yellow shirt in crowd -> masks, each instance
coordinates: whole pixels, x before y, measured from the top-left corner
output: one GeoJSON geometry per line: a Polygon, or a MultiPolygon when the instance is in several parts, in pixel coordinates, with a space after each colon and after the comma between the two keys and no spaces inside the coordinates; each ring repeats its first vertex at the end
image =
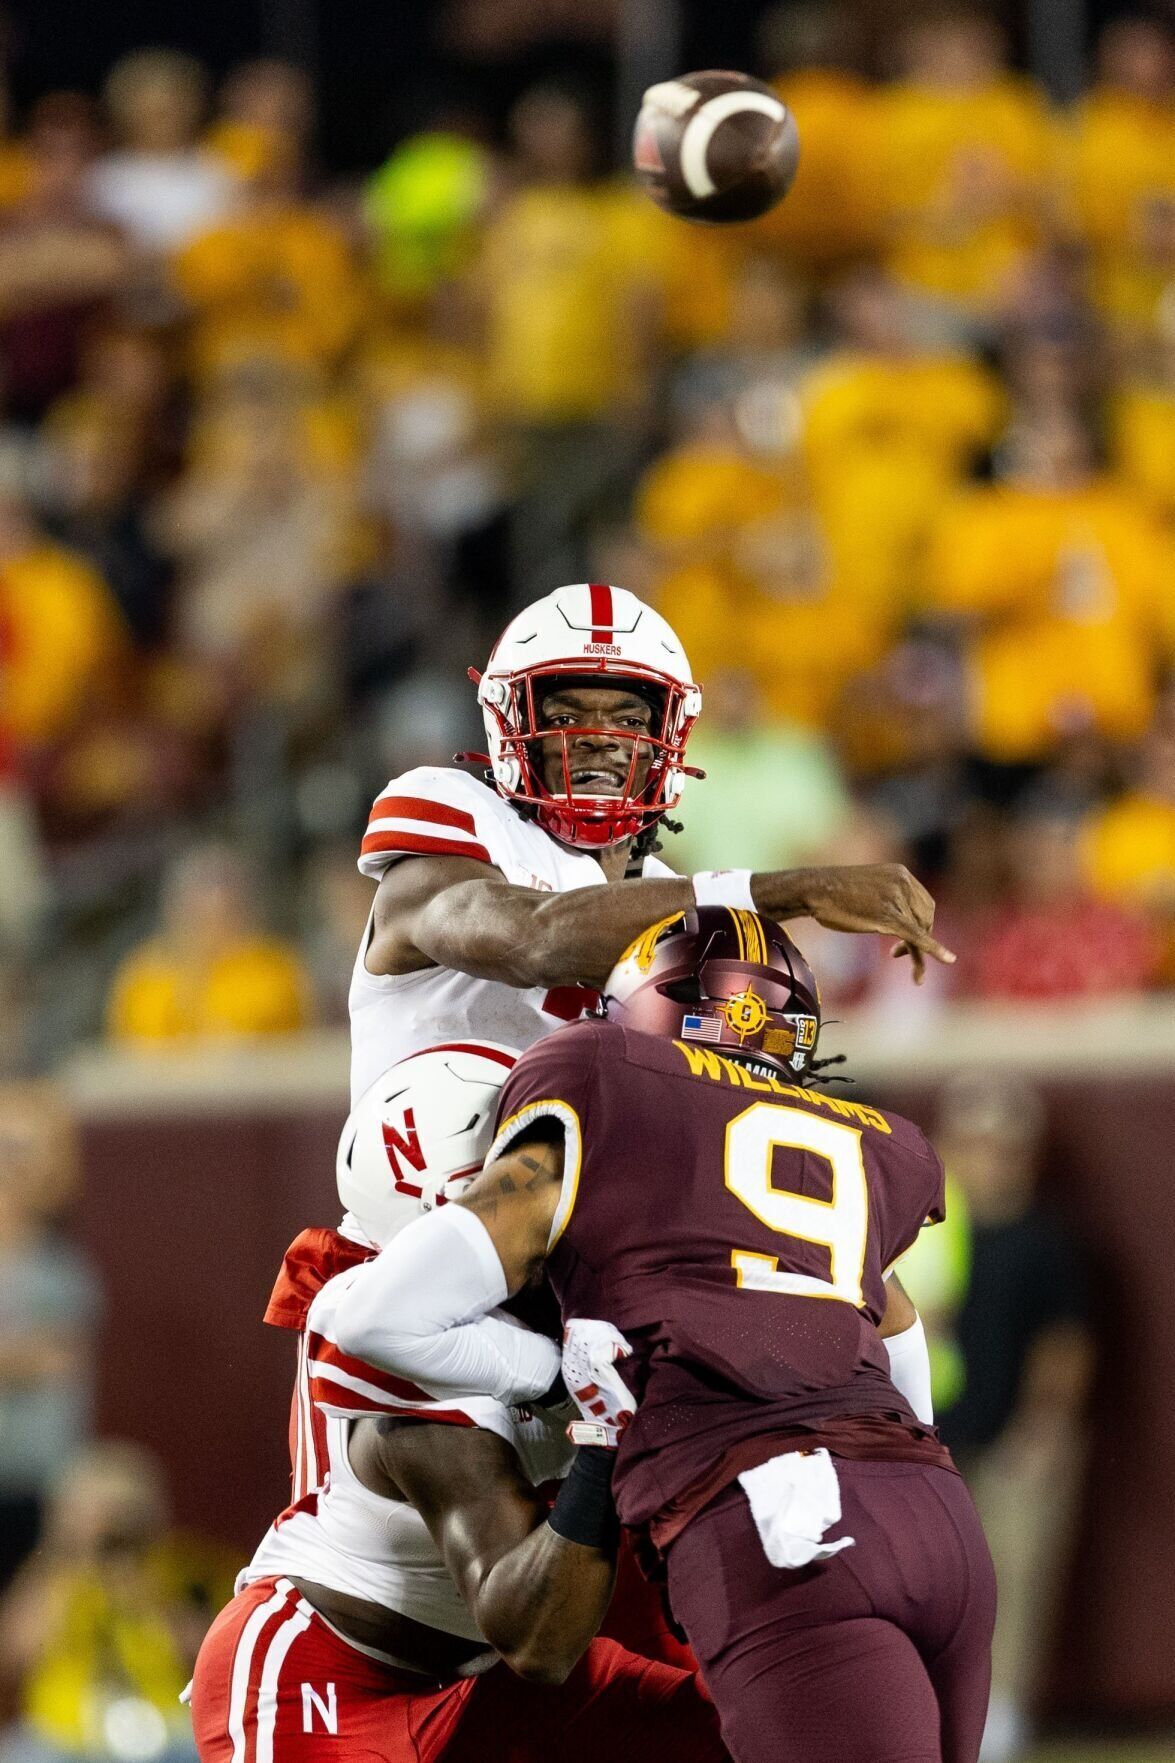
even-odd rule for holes
{"type": "Polygon", "coordinates": [[[1099,895],[1134,906],[1161,905],[1169,912],[1175,905],[1175,801],[1134,791],[1109,804],[1089,822],[1084,838],[1084,854],[1089,878],[1099,895]]]}
{"type": "Polygon", "coordinates": [[[259,937],[237,943],[204,965],[184,964],[159,943],[151,942],[129,956],[116,974],[107,1012],[108,1031],[114,1038],[128,1041],[159,1042],[289,1033],[305,1026],[309,1018],[309,982],[295,953],[280,943],[259,937]]]}
{"type": "Polygon", "coordinates": [[[1129,385],[1110,401],[1110,442],[1114,465],[1125,483],[1158,518],[1175,523],[1175,392],[1129,385]]]}
{"type": "Polygon", "coordinates": [[[1175,282],[1175,100],[1157,107],[1127,93],[1096,89],[1077,109],[1069,149],[1069,176],[1075,221],[1091,248],[1091,294],[1106,316],[1132,327],[1151,329],[1156,323],[1163,292],[1175,282]]]}
{"type": "Polygon", "coordinates": [[[206,373],[247,353],[267,353],[293,363],[330,365],[353,340],[362,312],[361,286],[347,241],[339,229],[309,208],[293,206],[247,212],[197,237],[173,259],[173,276],[194,313],[193,360],[197,372],[206,373]]]}
{"type": "Polygon", "coordinates": [[[832,727],[844,689],[853,677],[879,659],[885,643],[877,625],[838,584],[820,578],[805,593],[797,590],[785,597],[769,592],[761,581],[726,564],[694,564],[669,572],[661,583],[657,605],[681,637],[697,677],[702,679],[736,671],[752,675],[765,716],[822,731],[832,727]]]}
{"type": "Polygon", "coordinates": [[[104,1721],[111,1703],[132,1699],[148,1703],[179,1736],[187,1720],[177,1701],[189,1674],[165,1616],[162,1595],[157,1609],[141,1596],[134,1600],[113,1596],[98,1576],[79,1571],[70,1586],[56,1631],[44,1636],[44,1651],[25,1684],[22,1697],[24,1718],[35,1733],[66,1753],[104,1754],[110,1741],[104,1721]]]}
{"type": "Polygon", "coordinates": [[[1134,742],[1145,732],[1154,704],[1154,667],[1151,648],[1125,620],[1084,622],[1047,618],[1024,620],[975,638],[971,654],[976,740],[981,750],[994,760],[1013,763],[1044,758],[1062,735],[1094,728],[1111,741],[1134,742]]]}
{"type": "Polygon", "coordinates": [[[489,226],[483,274],[488,295],[488,365],[491,396],[504,415],[521,421],[552,422],[599,417],[632,390],[629,309],[637,277],[629,255],[629,234],[613,192],[605,186],[532,187],[516,194],[489,226]]]}
{"type": "Polygon", "coordinates": [[[697,556],[728,545],[737,528],[774,513],[781,500],[780,475],[730,447],[701,442],[685,445],[662,454],[649,467],[638,490],[636,516],[641,533],[671,554],[697,556]]]}
{"type": "Polygon", "coordinates": [[[1009,74],[974,92],[952,92],[905,82],[883,88],[878,97],[877,159],[873,169],[873,187],[889,238],[888,265],[901,281],[967,308],[982,308],[993,300],[1041,237],[1040,217],[1054,158],[1054,139],[1047,106],[1032,84],[1009,74]]]}
{"type": "Polygon", "coordinates": [[[846,351],[833,355],[810,376],[803,390],[803,449],[815,495],[827,523],[838,561],[838,573],[870,603],[897,614],[912,599],[919,551],[946,495],[972,458],[992,442],[1003,416],[1003,399],[996,380],[973,360],[948,355],[889,359],[846,351]]]}
{"type": "Polygon", "coordinates": [[[958,497],[939,523],[927,558],[926,599],[935,610],[979,619],[982,630],[973,647],[978,740],[990,756],[1007,761],[1040,757],[1064,729],[1092,725],[1112,739],[1133,740],[1143,733],[1153,706],[1155,663],[1166,613],[1169,551],[1163,535],[1129,497],[1104,479],[1067,491],[1040,491],[1008,485],[971,490],[958,497]]]}
{"type": "Polygon", "coordinates": [[[480,273],[488,301],[488,378],[491,401],[509,419],[538,423],[593,419],[640,393],[633,334],[643,324],[657,325],[682,347],[710,341],[721,334],[729,312],[730,287],[725,244],[680,227],[625,184],[599,183],[581,186],[536,186],[517,193],[489,226],[480,273]]]}
{"type": "Polygon", "coordinates": [[[698,444],[664,455],[651,466],[637,496],[637,526],[663,561],[657,602],[680,636],[699,678],[749,669],[756,678],[766,713],[818,728],[828,727],[849,677],[879,657],[887,623],[876,601],[842,575],[835,544],[794,460],[771,467],[719,446],[698,444]]]}
{"type": "Polygon", "coordinates": [[[0,726],[19,744],[35,746],[51,743],[67,733],[90,697],[107,683],[126,653],[127,637],[116,602],[102,579],[79,557],[46,541],[0,563],[0,726]]]}
{"type": "Polygon", "coordinates": [[[815,479],[827,482],[860,453],[884,453],[916,467],[926,460],[942,480],[954,476],[995,437],[1004,409],[1004,398],[995,377],[972,358],[959,355],[932,355],[888,358],[840,350],[826,359],[808,378],[802,392],[804,449],[815,479]]]}
{"type": "Polygon", "coordinates": [[[831,68],[814,68],[796,71],[774,82],[774,88],[795,117],[802,145],[796,177],[788,196],[757,223],[750,234],[752,241],[778,249],[804,267],[819,271],[868,251],[877,244],[879,211],[876,178],[878,116],[873,85],[848,72],[831,68]]]}
{"type": "Polygon", "coordinates": [[[1125,614],[1152,632],[1161,629],[1163,606],[1169,587],[1169,552],[1163,534],[1132,497],[1108,479],[1098,477],[1070,490],[1044,490],[1005,484],[966,490],[945,510],[938,525],[927,566],[927,597],[936,610],[964,615],[1053,616],[1097,624],[1125,614]]]}

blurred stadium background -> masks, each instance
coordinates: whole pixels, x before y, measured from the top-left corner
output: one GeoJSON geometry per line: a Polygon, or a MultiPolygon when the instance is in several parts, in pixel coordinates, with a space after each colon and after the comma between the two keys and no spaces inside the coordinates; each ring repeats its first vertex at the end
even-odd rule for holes
{"type": "Polygon", "coordinates": [[[953,1219],[908,1277],[932,1328],[942,1424],[981,1501],[1004,1579],[990,1757],[1175,1759],[1175,1276],[1175,1003],[1175,12],[1042,0],[979,11],[865,0],[774,6],[747,0],[384,0],[31,2],[7,6],[0,39],[8,80],[0,158],[0,1520],[0,1659],[6,1763],[189,1757],[175,1701],[207,1618],[282,1497],[289,1344],[259,1321],[285,1243],[333,1214],[332,1152],[346,1097],[346,986],[370,891],[353,866],[366,806],[390,774],[479,741],[466,674],[513,608],[564,580],[613,579],[653,599],[677,627],[709,695],[694,754],[715,781],[691,786],[668,857],[682,866],[905,858],[939,894],[941,935],[961,957],[918,992],[879,947],[800,926],[858,1082],[934,1127],[952,1175],[953,1219]],[[805,156],[788,202],[753,228],[689,229],[652,208],[623,174],[625,138],[645,83],[707,64],[771,77],[798,117],[805,156]]]}

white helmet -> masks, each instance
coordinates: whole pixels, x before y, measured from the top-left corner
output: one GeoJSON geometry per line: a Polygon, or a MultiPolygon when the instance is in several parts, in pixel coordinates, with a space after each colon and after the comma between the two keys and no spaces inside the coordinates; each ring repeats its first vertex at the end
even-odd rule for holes
{"type": "Polygon", "coordinates": [[[632,837],[678,803],[688,769],[684,764],[686,743],[702,703],[679,638],[659,614],[628,591],[605,584],[585,583],[558,588],[517,615],[499,638],[483,675],[473,670],[486,729],[489,760],[498,792],[508,800],[532,808],[539,823],[564,844],[600,848],[632,837]],[[607,732],[633,746],[623,795],[591,796],[572,792],[567,738],[594,731],[563,730],[564,789],[554,794],[544,785],[538,743],[560,732],[541,729],[536,683],[557,678],[584,685],[632,684],[655,704],[656,718],[649,733],[607,732]],[[651,749],[652,757],[644,782],[636,786],[638,759],[651,749]]]}
{"type": "Polygon", "coordinates": [[[492,1137],[499,1092],[518,1054],[493,1043],[472,1041],[437,1046],[398,1061],[368,1088],[351,1112],[340,1139],[335,1165],[339,1198],[372,1241],[382,1248],[413,1218],[459,1195],[481,1168],[492,1137]]]}

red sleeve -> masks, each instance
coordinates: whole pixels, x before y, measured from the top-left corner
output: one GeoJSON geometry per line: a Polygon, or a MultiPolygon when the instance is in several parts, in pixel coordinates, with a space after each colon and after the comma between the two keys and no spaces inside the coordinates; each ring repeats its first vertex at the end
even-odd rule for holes
{"type": "Polygon", "coordinates": [[[376,1251],[347,1239],[332,1229],[310,1228],[300,1233],[287,1251],[264,1316],[268,1325],[301,1332],[304,1328],[311,1304],[324,1285],[342,1271],[372,1258],[376,1251]]]}

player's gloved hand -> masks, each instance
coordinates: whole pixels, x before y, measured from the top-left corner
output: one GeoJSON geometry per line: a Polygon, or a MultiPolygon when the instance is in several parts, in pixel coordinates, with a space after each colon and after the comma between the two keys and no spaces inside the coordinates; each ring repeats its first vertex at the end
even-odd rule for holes
{"type": "Polygon", "coordinates": [[[568,1436],[573,1443],[615,1449],[635,1410],[634,1398],[615,1367],[617,1361],[631,1355],[632,1347],[610,1323],[592,1319],[575,1319],[565,1327],[562,1362],[563,1378],[582,1418],[568,1426],[568,1436]]]}

